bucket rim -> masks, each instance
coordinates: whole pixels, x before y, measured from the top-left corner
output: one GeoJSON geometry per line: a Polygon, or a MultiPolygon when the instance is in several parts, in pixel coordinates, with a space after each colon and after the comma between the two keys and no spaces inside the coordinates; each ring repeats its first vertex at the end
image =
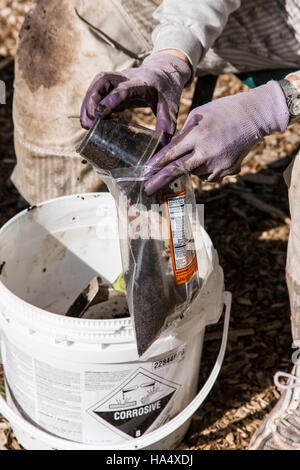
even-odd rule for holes
{"type": "MultiPolygon", "coordinates": [[[[70,330],[79,330],[83,333],[79,336],[83,338],[86,334],[101,335],[103,340],[112,340],[111,335],[115,338],[130,341],[134,338],[132,319],[129,317],[118,319],[96,319],[98,320],[89,319],[65,317],[54,312],[48,311],[22,299],[12,292],[2,281],[0,275],[0,298],[5,299],[9,298],[10,302],[14,302],[19,312],[12,316],[20,318],[26,315],[28,321],[43,321],[43,328],[49,333],[49,329],[67,327],[69,332],[70,330]],[[116,334],[117,330],[120,333],[116,334]]],[[[81,193],[63,196],[45,201],[25,209],[18,213],[3,225],[0,230],[0,237],[9,227],[28,214],[28,210],[37,210],[55,203],[56,204],[62,200],[89,199],[100,199],[104,200],[111,205],[114,205],[114,200],[112,196],[109,192],[95,192],[91,193],[81,193]]]]}
{"type": "MultiPolygon", "coordinates": [[[[2,303],[4,312],[0,312],[0,318],[7,321],[7,317],[15,319],[24,327],[34,330],[42,334],[64,337],[66,341],[86,341],[91,342],[98,341],[104,344],[110,343],[131,342],[135,340],[135,336],[133,320],[129,317],[116,319],[99,319],[95,320],[91,319],[65,317],[54,312],[48,311],[34,305],[20,298],[4,285],[0,275],[0,304],[2,303]],[[14,312],[5,313],[6,308],[3,304],[3,299],[15,305],[14,312]],[[36,322],[39,322],[40,326],[36,328],[36,322]]],[[[0,238],[4,231],[9,227],[28,214],[28,208],[29,211],[41,209],[52,204],[58,204],[62,201],[75,200],[80,200],[84,201],[89,200],[96,199],[104,201],[115,208],[115,203],[112,195],[108,192],[93,192],[91,193],[78,193],[71,195],[67,195],[41,202],[23,210],[6,222],[0,229],[0,238]]],[[[206,242],[213,249],[213,244],[208,234],[202,226],[200,226],[206,242]]]]}

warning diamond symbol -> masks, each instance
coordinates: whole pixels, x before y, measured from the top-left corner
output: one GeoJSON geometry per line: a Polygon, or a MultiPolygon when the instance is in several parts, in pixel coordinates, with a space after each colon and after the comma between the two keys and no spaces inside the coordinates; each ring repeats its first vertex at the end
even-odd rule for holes
{"type": "Polygon", "coordinates": [[[128,378],[102,401],[88,411],[98,418],[104,420],[119,430],[133,437],[138,437],[143,435],[161,413],[170,401],[179,386],[173,382],[168,381],[142,368],[140,368],[128,378]]]}

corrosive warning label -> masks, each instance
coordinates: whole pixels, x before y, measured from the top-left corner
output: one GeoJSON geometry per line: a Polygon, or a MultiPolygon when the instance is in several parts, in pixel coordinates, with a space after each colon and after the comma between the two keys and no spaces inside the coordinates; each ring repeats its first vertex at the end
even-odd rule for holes
{"type": "Polygon", "coordinates": [[[140,368],[126,380],[117,388],[100,402],[90,409],[88,412],[98,419],[104,420],[119,430],[133,437],[139,437],[144,434],[162,412],[174,395],[179,385],[164,379],[142,368],[140,368]]]}
{"type": "Polygon", "coordinates": [[[65,439],[95,445],[117,445],[125,440],[130,440],[157,429],[176,415],[190,402],[194,392],[193,381],[187,380],[187,365],[193,369],[195,361],[195,350],[185,344],[156,357],[155,361],[108,364],[102,364],[80,362],[76,363],[60,358],[50,358],[43,351],[31,350],[28,346],[24,349],[2,336],[2,354],[7,385],[7,394],[11,405],[36,426],[65,439]]]}

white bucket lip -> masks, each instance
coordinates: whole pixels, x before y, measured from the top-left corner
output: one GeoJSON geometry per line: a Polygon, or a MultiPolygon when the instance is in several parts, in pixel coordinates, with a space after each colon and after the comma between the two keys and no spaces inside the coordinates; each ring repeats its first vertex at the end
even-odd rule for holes
{"type": "MultiPolygon", "coordinates": [[[[43,322],[43,329],[49,333],[49,329],[62,328],[66,327],[68,332],[72,329],[81,331],[80,338],[91,335],[101,335],[101,339],[111,342],[113,337],[116,340],[120,339],[130,341],[134,339],[134,334],[132,320],[130,317],[122,319],[109,319],[95,320],[65,317],[54,312],[47,311],[32,304],[20,298],[4,285],[0,276],[0,297],[5,298],[9,297],[13,301],[23,314],[27,316],[27,320],[32,321],[39,320],[43,322]]],[[[34,205],[31,210],[35,210],[54,203],[59,203],[60,200],[77,199],[87,199],[100,198],[114,201],[109,192],[105,193],[96,193],[94,192],[63,196],[58,198],[54,198],[34,205]]],[[[0,228],[0,235],[11,225],[23,217],[29,212],[27,207],[8,221],[0,228]]],[[[62,330],[60,334],[66,334],[62,330]]],[[[56,329],[55,334],[59,333],[56,329]]],[[[21,316],[16,313],[16,316],[21,316]]]]}
{"type": "MultiPolygon", "coordinates": [[[[13,313],[10,309],[9,319],[17,318],[18,323],[29,329],[49,336],[49,334],[67,341],[101,342],[103,344],[124,342],[125,343],[135,341],[135,335],[133,321],[130,317],[118,319],[107,319],[97,320],[74,318],[66,317],[40,308],[20,298],[4,285],[0,277],[0,301],[6,299],[15,304],[16,308],[13,313]],[[39,328],[35,327],[38,320],[39,328]]],[[[36,210],[63,200],[88,199],[106,199],[107,202],[114,203],[112,195],[108,192],[94,192],[92,193],[79,193],[51,199],[31,206],[31,210],[36,210]]],[[[0,235],[12,224],[23,217],[29,212],[27,207],[8,221],[0,228],[0,235]]],[[[207,238],[213,247],[212,241],[206,231],[203,229],[207,238]]],[[[5,314],[1,315],[5,320],[5,314]]]]}

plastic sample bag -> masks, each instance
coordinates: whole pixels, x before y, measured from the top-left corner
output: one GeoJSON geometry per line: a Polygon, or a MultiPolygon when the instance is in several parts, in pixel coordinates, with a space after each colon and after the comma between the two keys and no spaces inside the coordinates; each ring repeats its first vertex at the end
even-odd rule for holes
{"type": "Polygon", "coordinates": [[[127,300],[130,313],[133,320],[136,334],[138,352],[141,356],[163,331],[169,330],[178,320],[183,319],[188,308],[200,292],[202,282],[199,276],[197,256],[189,213],[195,212],[195,200],[189,177],[183,176],[162,190],[149,197],[144,191],[143,169],[155,151],[160,138],[160,134],[135,125],[124,123],[116,119],[101,121],[97,121],[78,151],[92,163],[114,197],[118,213],[120,245],[127,300]]]}

